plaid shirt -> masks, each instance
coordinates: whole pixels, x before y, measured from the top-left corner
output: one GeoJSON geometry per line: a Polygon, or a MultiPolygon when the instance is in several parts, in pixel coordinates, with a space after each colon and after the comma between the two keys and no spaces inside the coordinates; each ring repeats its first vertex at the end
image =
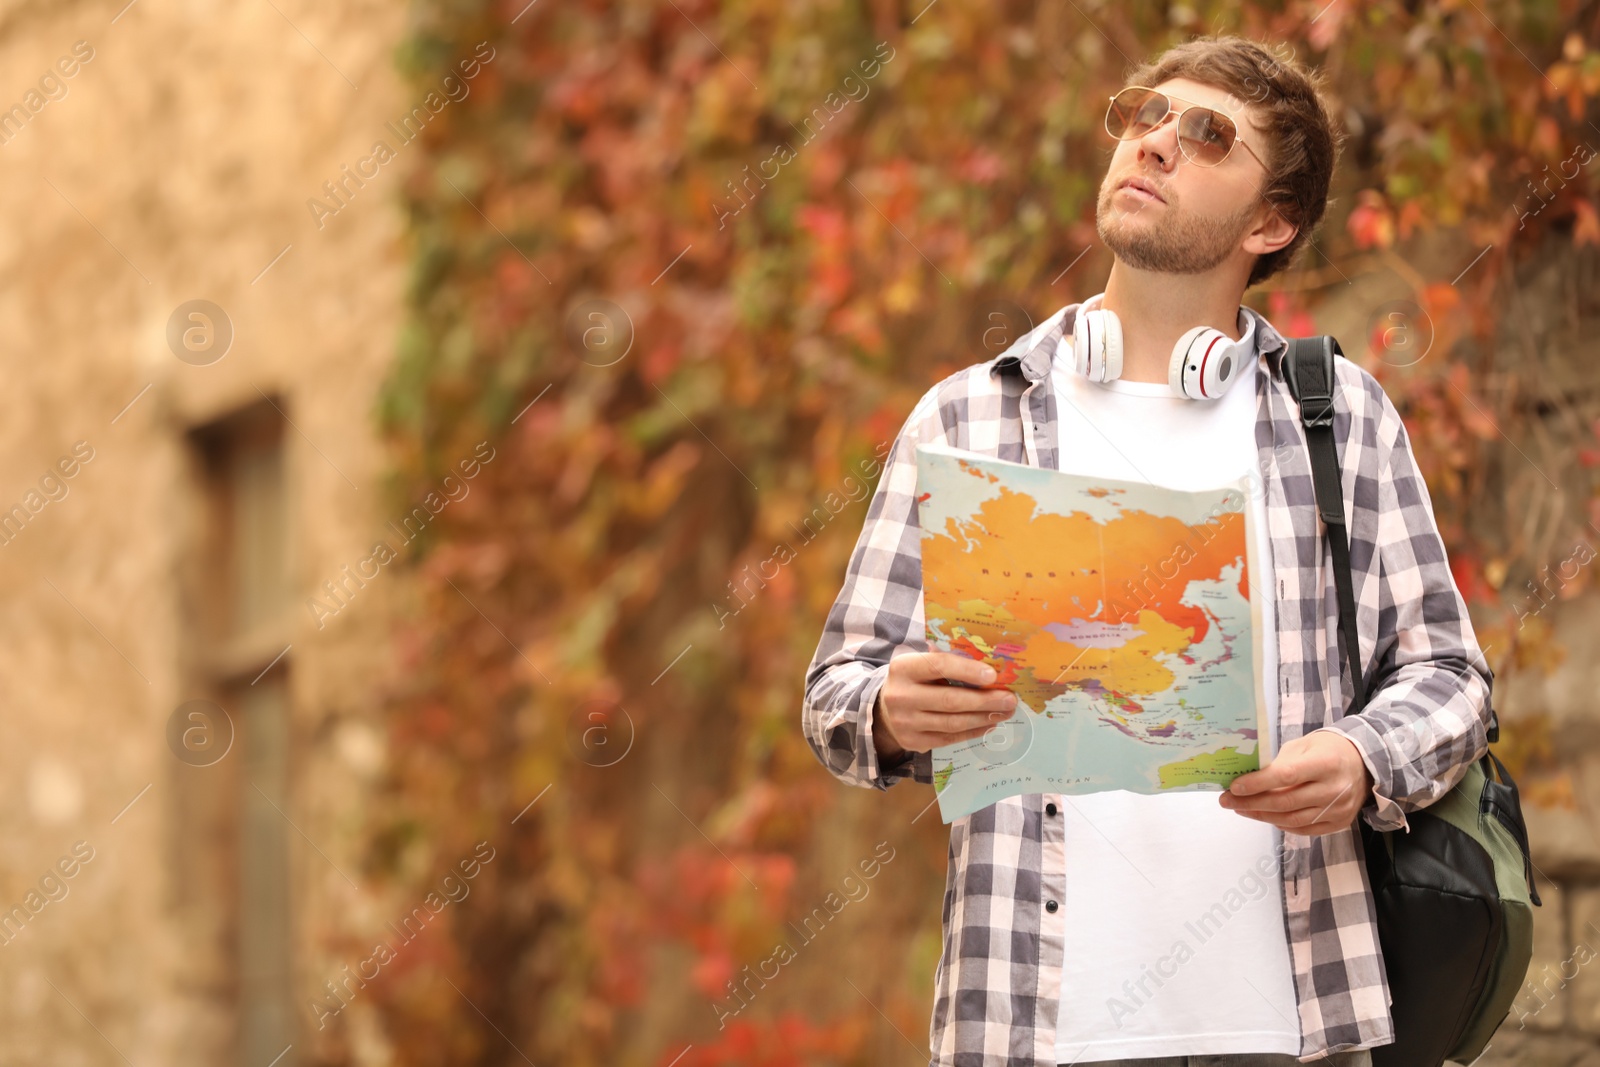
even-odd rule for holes
{"type": "MultiPolygon", "coordinates": [[[[1357,364],[1336,356],[1335,435],[1339,441],[1362,662],[1370,698],[1362,714],[1342,718],[1350,697],[1344,681],[1332,556],[1316,505],[1307,442],[1284,376],[1285,339],[1262,317],[1257,328],[1257,442],[1277,596],[1279,745],[1318,729],[1338,730],[1357,745],[1375,784],[1361,815],[1376,830],[1410,829],[1404,815],[1441,799],[1487,749],[1492,678],[1454,581],[1403,421],[1376,380],[1357,364]]],[[[1057,402],[1050,378],[1056,345],[1075,320],[1073,303],[993,359],[961,370],[928,389],[898,434],[805,680],[802,730],[824,767],[847,784],[883,790],[906,778],[932,785],[932,753],[912,752],[881,766],[872,740],[873,708],[893,654],[927,651],[921,584],[915,445],[933,442],[1057,470],[1057,402]]],[[[1068,857],[1057,795],[1029,794],[1005,799],[951,823],[931,1035],[932,1067],[1055,1067],[1066,909],[1048,910],[1044,902],[1066,899],[1068,857]]],[[[1357,824],[1316,838],[1282,831],[1282,896],[1299,1018],[1302,1063],[1394,1041],[1389,991],[1357,824]]]]}

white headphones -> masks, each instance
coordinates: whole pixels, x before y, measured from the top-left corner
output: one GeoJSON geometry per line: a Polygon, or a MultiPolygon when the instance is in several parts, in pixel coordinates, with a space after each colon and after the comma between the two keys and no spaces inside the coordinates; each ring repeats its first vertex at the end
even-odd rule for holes
{"type": "MultiPolygon", "coordinates": [[[[1219,399],[1255,354],[1255,324],[1250,312],[1241,305],[1239,323],[1241,338],[1236,342],[1216,328],[1201,326],[1185,332],[1175,345],[1169,364],[1168,384],[1175,396],[1193,399],[1219,399]]],[[[1118,378],[1122,373],[1123,347],[1121,323],[1115,313],[1101,307],[1103,292],[1078,306],[1072,338],[1074,369],[1094,381],[1103,382],[1118,378]]]]}

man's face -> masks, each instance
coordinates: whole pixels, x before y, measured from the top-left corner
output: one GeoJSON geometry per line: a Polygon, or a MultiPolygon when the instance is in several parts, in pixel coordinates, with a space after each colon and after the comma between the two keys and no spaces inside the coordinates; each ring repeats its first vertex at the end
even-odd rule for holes
{"type": "MultiPolygon", "coordinates": [[[[1274,215],[1258,199],[1269,178],[1264,166],[1242,145],[1236,144],[1223,163],[1209,168],[1192,163],[1178,148],[1176,114],[1142,136],[1118,142],[1098,196],[1096,222],[1101,241],[1129,266],[1142,270],[1178,274],[1200,274],[1214,269],[1235,254],[1258,254],[1272,248],[1256,248],[1262,235],[1250,236],[1260,220],[1274,215]],[[1121,185],[1135,176],[1154,186],[1161,199],[1156,201],[1121,185]]],[[[1229,115],[1252,150],[1266,156],[1264,140],[1247,110],[1230,105],[1227,91],[1178,77],[1154,86],[1172,97],[1175,110],[1190,104],[1213,108],[1229,115]]]]}

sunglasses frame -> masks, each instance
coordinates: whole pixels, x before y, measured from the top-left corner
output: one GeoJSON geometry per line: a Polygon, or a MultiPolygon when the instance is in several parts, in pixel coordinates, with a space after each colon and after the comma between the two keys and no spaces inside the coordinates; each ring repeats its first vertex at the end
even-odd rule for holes
{"type": "Polygon", "coordinates": [[[1185,149],[1181,135],[1177,137],[1178,146],[1185,159],[1197,166],[1210,168],[1222,165],[1230,157],[1234,145],[1243,145],[1265,170],[1265,163],[1240,133],[1240,123],[1231,115],[1217,108],[1201,105],[1175,96],[1167,92],[1144,86],[1128,86],[1111,96],[1104,122],[1104,128],[1116,141],[1134,140],[1164,126],[1168,117],[1176,113],[1179,125],[1186,111],[1197,108],[1226,118],[1234,130],[1233,142],[1223,157],[1215,163],[1209,164],[1199,162],[1185,149]],[[1110,125],[1113,109],[1118,96],[1136,89],[1167,99],[1168,111],[1157,123],[1143,134],[1133,134],[1123,137],[1113,132],[1110,125]],[[1174,107],[1174,103],[1183,103],[1184,107],[1174,107]]]}

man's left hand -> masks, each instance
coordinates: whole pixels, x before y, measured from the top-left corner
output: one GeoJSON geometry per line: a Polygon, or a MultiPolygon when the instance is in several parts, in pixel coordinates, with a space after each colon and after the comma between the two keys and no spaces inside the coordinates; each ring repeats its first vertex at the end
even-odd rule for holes
{"type": "Polygon", "coordinates": [[[1337,731],[1321,729],[1285,743],[1267,767],[1237,777],[1220,797],[1221,806],[1295,834],[1316,836],[1348,829],[1370,798],[1373,782],[1355,742],[1337,731]]]}

